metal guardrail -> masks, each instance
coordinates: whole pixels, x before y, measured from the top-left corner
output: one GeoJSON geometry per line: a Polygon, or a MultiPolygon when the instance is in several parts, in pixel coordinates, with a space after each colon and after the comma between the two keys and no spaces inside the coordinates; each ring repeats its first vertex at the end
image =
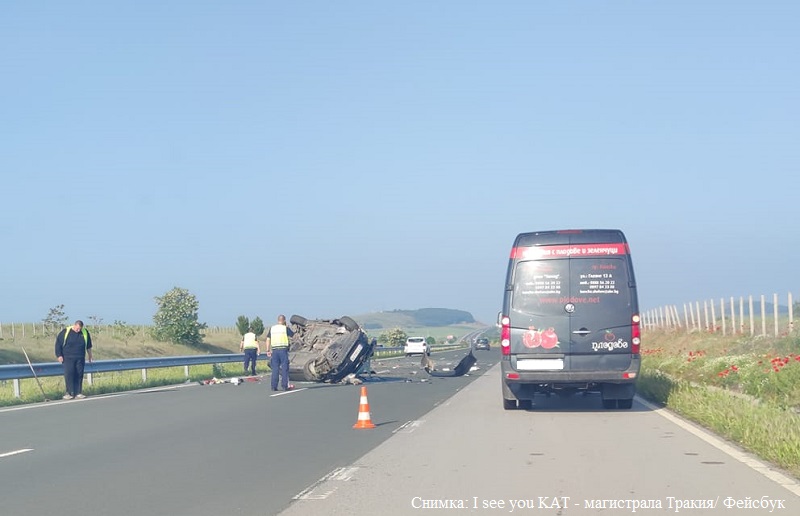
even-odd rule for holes
{"type": "MultiPolygon", "coordinates": [[[[215,354],[213,355],[200,355],[169,357],[123,359],[94,361],[85,365],[84,373],[88,375],[89,383],[93,382],[90,376],[94,373],[134,370],[142,369],[142,381],[146,381],[148,369],[185,366],[186,370],[186,376],[189,377],[188,367],[196,365],[243,362],[243,354],[215,354]]],[[[59,362],[49,362],[29,365],[0,365],[0,381],[13,380],[14,396],[17,398],[21,397],[20,380],[39,377],[63,376],[63,365],[59,362]]],[[[265,354],[260,354],[258,359],[267,359],[265,354]]]]}
{"type": "MultiPolygon", "coordinates": [[[[147,377],[146,370],[151,369],[173,367],[187,367],[186,376],[190,366],[227,363],[237,363],[243,361],[243,353],[235,354],[215,354],[166,357],[102,360],[86,363],[84,373],[89,375],[90,381],[92,373],[127,371],[132,370],[142,370],[143,380],[147,377]]],[[[20,397],[20,391],[19,380],[37,377],[50,377],[63,375],[63,365],[59,362],[49,362],[45,363],[25,364],[0,365],[0,381],[13,380],[15,397],[20,397]]],[[[373,353],[394,352],[401,352],[404,347],[375,347],[373,353]]],[[[441,346],[431,346],[432,350],[438,350],[452,349],[459,346],[447,345],[441,346]]],[[[267,355],[263,353],[258,356],[258,360],[268,360],[267,355]]]]}
{"type": "MultiPolygon", "coordinates": [[[[84,372],[88,374],[92,373],[185,366],[239,362],[243,361],[243,354],[216,354],[212,355],[199,355],[168,357],[103,360],[86,363],[84,372]]],[[[35,378],[31,368],[26,364],[22,365],[0,365],[0,380],[35,378]]],[[[63,365],[58,362],[32,364],[33,369],[37,377],[58,376],[63,375],[63,365]]],[[[266,359],[266,354],[260,354],[259,359],[266,359]]]]}

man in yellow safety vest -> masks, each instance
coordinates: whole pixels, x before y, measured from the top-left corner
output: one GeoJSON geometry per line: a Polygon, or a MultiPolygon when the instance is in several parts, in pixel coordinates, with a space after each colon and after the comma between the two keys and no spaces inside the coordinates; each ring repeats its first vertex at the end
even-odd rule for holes
{"type": "Polygon", "coordinates": [[[290,390],[288,379],[289,367],[289,339],[293,334],[292,330],[286,326],[286,320],[284,315],[279,315],[277,319],[277,324],[270,327],[266,337],[266,352],[267,356],[270,360],[271,374],[271,391],[278,391],[279,381],[283,391],[290,390]]]}

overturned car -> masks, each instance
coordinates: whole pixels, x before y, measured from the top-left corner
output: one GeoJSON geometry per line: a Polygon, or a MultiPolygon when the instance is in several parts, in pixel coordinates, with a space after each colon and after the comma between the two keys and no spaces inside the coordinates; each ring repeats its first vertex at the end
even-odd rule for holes
{"type": "Polygon", "coordinates": [[[338,319],[326,320],[313,320],[294,314],[289,320],[290,328],[295,334],[290,337],[289,358],[289,378],[294,381],[307,381],[337,383],[349,375],[357,373],[373,353],[375,342],[370,342],[366,334],[352,318],[344,316],[338,319]]]}

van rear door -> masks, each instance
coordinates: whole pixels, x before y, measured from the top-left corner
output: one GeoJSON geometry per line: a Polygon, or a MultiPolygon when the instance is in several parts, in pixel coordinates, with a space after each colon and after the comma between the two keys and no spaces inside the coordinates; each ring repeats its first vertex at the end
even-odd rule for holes
{"type": "Polygon", "coordinates": [[[630,275],[627,256],[610,257],[570,258],[570,294],[568,303],[564,305],[564,310],[570,313],[571,370],[625,370],[630,366],[632,350],[632,316],[634,312],[634,295],[629,281],[630,275]]]}
{"type": "Polygon", "coordinates": [[[631,316],[637,311],[636,300],[626,245],[623,241],[607,244],[564,243],[515,249],[509,281],[513,287],[509,309],[512,355],[550,355],[563,358],[563,369],[568,371],[625,370],[631,363],[632,343],[631,316]]]}

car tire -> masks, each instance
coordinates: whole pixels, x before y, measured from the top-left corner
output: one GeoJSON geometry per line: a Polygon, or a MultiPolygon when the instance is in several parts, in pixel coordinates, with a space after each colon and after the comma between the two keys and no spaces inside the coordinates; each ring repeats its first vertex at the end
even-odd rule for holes
{"type": "Polygon", "coordinates": [[[290,319],[290,324],[301,326],[305,326],[307,323],[307,319],[304,317],[297,315],[292,315],[290,319]]]}
{"type": "Polygon", "coordinates": [[[507,399],[503,398],[503,408],[506,410],[515,410],[517,407],[517,401],[512,399],[507,399]]]}
{"type": "Polygon", "coordinates": [[[359,329],[359,325],[351,318],[346,316],[342,316],[339,320],[345,328],[349,331],[354,331],[359,329]]]}
{"type": "Polygon", "coordinates": [[[603,408],[606,409],[615,409],[617,406],[617,400],[615,399],[604,399],[602,400],[603,408]]]}
{"type": "Polygon", "coordinates": [[[632,409],[633,399],[620,399],[618,400],[617,401],[617,405],[619,409],[632,409]]]}
{"type": "Polygon", "coordinates": [[[315,382],[319,380],[315,372],[314,367],[314,360],[312,359],[305,364],[303,368],[303,376],[306,381],[315,382]]]}

